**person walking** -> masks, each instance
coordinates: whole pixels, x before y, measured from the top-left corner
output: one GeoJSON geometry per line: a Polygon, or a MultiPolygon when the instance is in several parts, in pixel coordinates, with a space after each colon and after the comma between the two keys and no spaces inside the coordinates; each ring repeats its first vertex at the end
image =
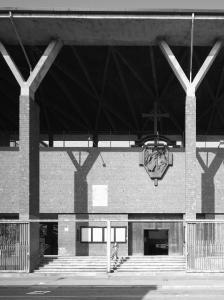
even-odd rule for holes
{"type": "Polygon", "coordinates": [[[115,242],[113,246],[113,253],[111,258],[117,260],[118,258],[118,251],[119,247],[117,242],[115,242]]]}

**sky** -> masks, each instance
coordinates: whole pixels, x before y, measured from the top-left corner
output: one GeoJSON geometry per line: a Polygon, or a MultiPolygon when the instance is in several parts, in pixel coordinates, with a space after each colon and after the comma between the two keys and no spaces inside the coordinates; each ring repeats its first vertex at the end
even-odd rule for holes
{"type": "Polygon", "coordinates": [[[8,9],[37,10],[83,10],[98,11],[102,10],[123,11],[135,11],[142,10],[140,11],[165,10],[188,10],[192,11],[197,10],[224,10],[224,0],[214,0],[210,1],[206,0],[168,0],[0,0],[0,9],[8,9]]]}

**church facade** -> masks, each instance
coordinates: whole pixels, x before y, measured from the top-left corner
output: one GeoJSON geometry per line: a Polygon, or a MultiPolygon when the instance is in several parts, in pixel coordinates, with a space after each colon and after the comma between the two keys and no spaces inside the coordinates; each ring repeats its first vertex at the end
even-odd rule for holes
{"type": "Polygon", "coordinates": [[[0,171],[0,223],[2,248],[6,238],[10,241],[9,224],[29,224],[29,231],[20,228],[15,239],[19,245],[24,234],[29,241],[29,271],[39,265],[42,241],[49,245],[44,254],[64,256],[108,256],[108,233],[111,243],[119,243],[119,254],[123,256],[152,256],[156,255],[185,256],[198,241],[217,249],[209,254],[209,259],[214,256],[224,257],[224,253],[217,250],[222,243],[221,227],[224,220],[224,206],[223,167],[224,151],[222,147],[223,129],[223,70],[224,62],[221,26],[224,20],[221,10],[214,11],[196,9],[192,12],[188,9],[167,11],[151,8],[124,12],[124,8],[98,11],[95,7],[88,14],[85,7],[68,11],[60,8],[54,12],[49,8],[0,8],[0,45],[3,86],[1,92],[3,107],[1,126],[0,171]]]}

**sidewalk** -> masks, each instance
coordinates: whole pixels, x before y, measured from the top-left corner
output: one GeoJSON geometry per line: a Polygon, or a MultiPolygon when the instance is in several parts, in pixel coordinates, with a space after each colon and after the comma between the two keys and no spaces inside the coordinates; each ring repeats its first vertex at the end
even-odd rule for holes
{"type": "Polygon", "coordinates": [[[189,274],[181,273],[155,273],[149,274],[139,273],[117,274],[113,274],[79,273],[75,275],[71,274],[51,274],[44,275],[17,273],[2,273],[0,276],[0,286],[29,286],[33,285],[37,286],[39,285],[62,286],[68,285],[69,286],[82,286],[86,285],[91,286],[142,286],[152,285],[174,287],[203,288],[207,289],[212,288],[224,289],[224,273],[209,273],[205,274],[187,273],[189,274]]]}

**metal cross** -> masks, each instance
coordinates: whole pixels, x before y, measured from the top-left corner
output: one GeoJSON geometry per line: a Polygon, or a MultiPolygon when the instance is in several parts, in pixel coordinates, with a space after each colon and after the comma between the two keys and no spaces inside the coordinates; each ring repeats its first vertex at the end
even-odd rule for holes
{"type": "MultiPolygon", "coordinates": [[[[159,113],[158,109],[158,105],[157,101],[154,101],[154,108],[152,113],[148,114],[146,113],[142,114],[143,118],[149,118],[147,117],[153,118],[154,124],[154,135],[158,137],[158,120],[163,117],[169,118],[169,114],[167,113],[159,113]]],[[[155,138],[155,144],[157,144],[157,138],[155,138]]]]}

